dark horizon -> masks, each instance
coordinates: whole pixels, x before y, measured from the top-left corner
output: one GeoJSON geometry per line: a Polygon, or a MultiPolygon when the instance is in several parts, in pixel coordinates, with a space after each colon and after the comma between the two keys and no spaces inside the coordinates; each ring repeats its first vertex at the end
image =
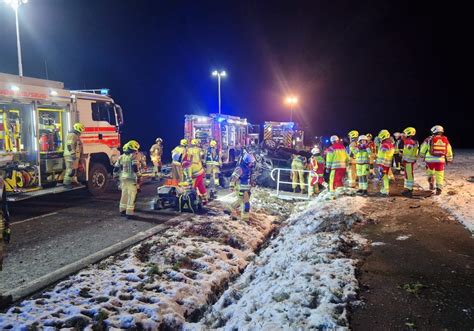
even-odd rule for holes
{"type": "MultiPolygon", "coordinates": [[[[24,75],[46,79],[46,62],[49,79],[63,81],[68,88],[110,88],[112,96],[123,107],[125,114],[124,140],[137,138],[146,151],[158,135],[165,140],[166,154],[183,136],[184,114],[204,114],[217,112],[217,81],[210,75],[213,69],[225,69],[229,75],[222,82],[222,113],[249,118],[250,122],[259,124],[266,120],[288,121],[291,113],[283,101],[287,94],[296,94],[300,101],[294,117],[307,129],[307,136],[336,134],[343,135],[353,129],[375,133],[384,128],[394,132],[411,125],[417,128],[419,140],[425,139],[433,125],[442,124],[455,149],[474,147],[468,135],[472,129],[467,103],[467,81],[468,55],[464,49],[469,35],[467,12],[464,8],[382,1],[376,2],[335,1],[330,3],[314,2],[275,2],[269,3],[204,1],[198,2],[163,3],[148,1],[119,1],[105,0],[92,2],[57,0],[30,0],[20,11],[24,75]]],[[[0,6],[0,19],[3,23],[0,35],[5,47],[0,60],[0,72],[17,74],[14,14],[3,2],[0,6]]]]}

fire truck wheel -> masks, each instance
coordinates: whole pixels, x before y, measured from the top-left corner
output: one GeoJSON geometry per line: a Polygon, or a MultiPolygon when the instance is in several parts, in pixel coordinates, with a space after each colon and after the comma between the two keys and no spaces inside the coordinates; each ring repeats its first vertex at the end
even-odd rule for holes
{"type": "Polygon", "coordinates": [[[99,195],[104,193],[107,187],[108,179],[108,172],[105,166],[101,163],[94,163],[91,167],[87,184],[89,190],[92,195],[99,195]]]}

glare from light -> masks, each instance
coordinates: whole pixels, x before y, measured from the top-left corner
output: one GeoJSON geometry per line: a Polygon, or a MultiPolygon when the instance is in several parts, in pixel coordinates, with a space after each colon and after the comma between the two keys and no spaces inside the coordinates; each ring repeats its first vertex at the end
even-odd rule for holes
{"type": "Polygon", "coordinates": [[[212,74],[214,76],[218,76],[219,72],[218,74],[218,71],[213,71],[212,74]]]}
{"type": "Polygon", "coordinates": [[[286,103],[290,105],[296,105],[298,102],[298,98],[294,96],[288,96],[285,100],[286,103]]]}
{"type": "Polygon", "coordinates": [[[16,85],[12,85],[11,88],[12,91],[17,92],[21,89],[17,86],[16,85]]]}
{"type": "Polygon", "coordinates": [[[14,10],[17,11],[21,4],[22,5],[28,3],[28,0],[4,0],[4,2],[8,5],[14,10]]]}
{"type": "Polygon", "coordinates": [[[226,71],[223,71],[220,73],[221,77],[226,77],[227,73],[226,75],[226,71]]]}
{"type": "Polygon", "coordinates": [[[58,92],[54,90],[51,90],[50,92],[50,96],[57,96],[58,94],[58,92]]]}
{"type": "Polygon", "coordinates": [[[227,75],[226,71],[223,71],[225,70],[218,72],[220,71],[214,70],[212,73],[213,76],[216,77],[226,77],[227,75]]]}

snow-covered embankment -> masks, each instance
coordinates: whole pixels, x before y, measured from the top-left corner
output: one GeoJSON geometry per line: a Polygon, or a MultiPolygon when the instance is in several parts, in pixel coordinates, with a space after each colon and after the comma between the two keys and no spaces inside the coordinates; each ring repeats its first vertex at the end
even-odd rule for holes
{"type": "Polygon", "coordinates": [[[296,213],[288,220],[287,224],[271,242],[247,268],[241,277],[227,290],[199,323],[188,323],[184,329],[193,330],[219,328],[230,330],[264,329],[269,330],[294,329],[313,329],[345,327],[348,325],[347,314],[347,304],[356,298],[357,282],[355,275],[355,260],[349,258],[345,255],[353,247],[364,240],[346,231],[353,223],[363,216],[358,212],[365,204],[366,199],[359,197],[340,197],[336,200],[326,200],[324,194],[307,206],[304,211],[296,213]]]}

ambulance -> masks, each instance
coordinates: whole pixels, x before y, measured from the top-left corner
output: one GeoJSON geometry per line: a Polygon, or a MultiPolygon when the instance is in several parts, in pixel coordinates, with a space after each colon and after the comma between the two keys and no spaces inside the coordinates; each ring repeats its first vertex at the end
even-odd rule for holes
{"type": "Polygon", "coordinates": [[[63,158],[66,137],[75,122],[81,122],[86,127],[81,136],[84,152],[78,171],[78,181],[87,187],[93,195],[99,195],[105,192],[115,160],[119,157],[120,137],[120,128],[123,123],[123,115],[121,107],[108,95],[108,90],[66,90],[62,82],[26,77],[0,73],[0,181],[7,194],[7,200],[14,201],[26,199],[30,197],[65,191],[62,182],[65,166],[63,158]]]}

